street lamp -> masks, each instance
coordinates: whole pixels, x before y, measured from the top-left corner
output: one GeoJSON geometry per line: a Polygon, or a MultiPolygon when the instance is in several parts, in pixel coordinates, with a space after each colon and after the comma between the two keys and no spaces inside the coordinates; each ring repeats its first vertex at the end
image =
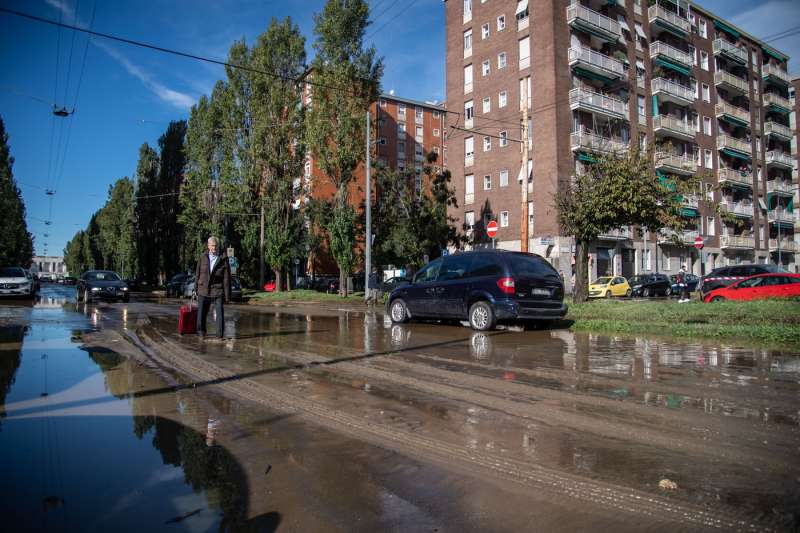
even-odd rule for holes
{"type": "Polygon", "coordinates": [[[371,194],[371,147],[376,144],[380,144],[380,139],[373,141],[370,140],[371,122],[371,113],[368,107],[366,114],[366,185],[366,226],[365,249],[365,285],[364,298],[366,302],[370,298],[369,284],[369,276],[371,275],[372,265],[371,251],[372,245],[371,194]]]}

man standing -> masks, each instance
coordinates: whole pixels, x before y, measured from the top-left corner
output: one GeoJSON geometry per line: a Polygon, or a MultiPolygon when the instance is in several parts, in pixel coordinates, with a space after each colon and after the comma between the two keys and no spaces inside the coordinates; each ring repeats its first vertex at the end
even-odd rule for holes
{"type": "Polygon", "coordinates": [[[199,256],[196,271],[196,288],[198,303],[197,333],[202,339],[206,334],[206,321],[210,304],[214,301],[216,313],[216,332],[217,338],[223,338],[224,328],[224,317],[223,296],[225,304],[229,302],[231,289],[230,278],[230,268],[228,259],[225,254],[218,251],[219,245],[217,238],[211,235],[207,242],[208,251],[199,256]]]}
{"type": "Polygon", "coordinates": [[[682,264],[678,273],[676,279],[680,292],[680,296],[679,303],[685,303],[690,302],[688,287],[686,276],[686,265],[682,264]]]}

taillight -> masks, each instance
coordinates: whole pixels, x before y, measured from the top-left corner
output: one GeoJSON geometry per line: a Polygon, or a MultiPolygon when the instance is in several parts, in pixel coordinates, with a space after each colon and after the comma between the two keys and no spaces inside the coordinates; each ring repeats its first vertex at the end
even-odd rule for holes
{"type": "Polygon", "coordinates": [[[510,294],[515,294],[515,282],[514,278],[508,277],[504,277],[497,280],[497,284],[499,288],[503,293],[510,294]]]}

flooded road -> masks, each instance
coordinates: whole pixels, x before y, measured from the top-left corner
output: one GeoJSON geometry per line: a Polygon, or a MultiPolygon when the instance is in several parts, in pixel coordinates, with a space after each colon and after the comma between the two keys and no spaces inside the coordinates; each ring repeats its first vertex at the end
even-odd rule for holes
{"type": "Polygon", "coordinates": [[[792,530],[800,526],[800,354],[742,346],[577,334],[567,330],[477,333],[457,325],[423,324],[391,325],[379,314],[303,307],[278,309],[231,306],[226,312],[228,340],[220,342],[177,336],[177,300],[75,306],[73,288],[46,285],[36,305],[0,302],[0,459],[0,515],[13,531],[177,531],[565,531],[612,528],[619,531],[792,530]]]}

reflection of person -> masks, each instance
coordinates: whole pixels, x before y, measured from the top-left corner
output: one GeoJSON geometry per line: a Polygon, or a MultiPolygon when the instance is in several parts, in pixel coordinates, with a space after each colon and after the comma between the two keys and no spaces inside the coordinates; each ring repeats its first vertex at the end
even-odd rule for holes
{"type": "Polygon", "coordinates": [[[225,304],[229,302],[231,289],[230,278],[230,268],[228,259],[225,254],[218,251],[219,246],[217,238],[213,236],[207,240],[208,252],[200,255],[195,274],[198,303],[197,328],[198,335],[202,337],[206,335],[206,321],[210,304],[214,302],[216,313],[216,336],[222,339],[224,331],[224,319],[223,296],[225,304]]]}

